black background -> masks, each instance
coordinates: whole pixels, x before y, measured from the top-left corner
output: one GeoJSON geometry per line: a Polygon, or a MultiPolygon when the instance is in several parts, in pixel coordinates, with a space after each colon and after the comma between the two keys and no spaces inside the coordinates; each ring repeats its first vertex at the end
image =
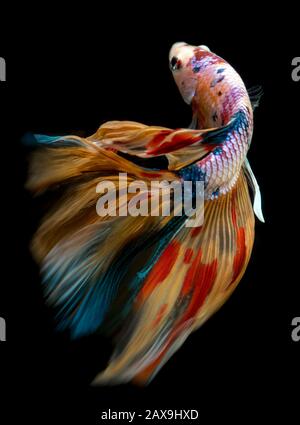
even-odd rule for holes
{"type": "Polygon", "coordinates": [[[98,423],[101,411],[107,408],[122,410],[193,408],[199,410],[201,424],[215,419],[243,421],[250,416],[253,420],[276,418],[284,411],[286,416],[297,412],[298,393],[294,386],[299,380],[299,362],[300,344],[291,341],[291,319],[300,315],[298,265],[298,210],[299,188],[298,166],[300,84],[291,80],[292,58],[299,55],[297,25],[292,18],[293,14],[263,15],[259,9],[249,10],[244,5],[227,14],[215,7],[205,13],[201,8],[182,5],[168,14],[162,14],[161,9],[145,7],[131,11],[117,6],[111,10],[77,10],[79,15],[62,17],[60,12],[45,8],[37,18],[19,13],[20,23],[11,18],[3,33],[0,54],[7,60],[7,82],[0,84],[1,126],[5,132],[1,138],[1,209],[3,213],[1,235],[3,255],[0,314],[7,321],[7,342],[0,345],[1,358],[1,408],[7,407],[9,424],[16,418],[44,424],[49,419],[54,423],[98,423]],[[124,119],[176,128],[188,126],[191,117],[190,109],[181,99],[168,68],[168,51],[173,43],[182,40],[192,44],[205,44],[228,61],[239,72],[247,87],[261,84],[265,93],[255,114],[255,130],[249,158],[261,188],[266,224],[257,223],[255,244],[250,264],[238,288],[222,309],[186,341],[147,388],[128,386],[91,388],[89,384],[93,377],[104,368],[111,349],[109,342],[93,337],[70,343],[67,335],[56,335],[51,312],[44,306],[38,269],[31,258],[28,245],[42,213],[23,188],[26,175],[28,152],[21,146],[20,139],[25,132],[52,134],[72,134],[91,135],[105,120],[124,119]]]}

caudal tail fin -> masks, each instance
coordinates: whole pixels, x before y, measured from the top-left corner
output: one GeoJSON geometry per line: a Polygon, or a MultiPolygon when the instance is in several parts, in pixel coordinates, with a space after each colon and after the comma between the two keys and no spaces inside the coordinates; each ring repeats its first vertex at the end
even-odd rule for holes
{"type": "Polygon", "coordinates": [[[168,170],[163,171],[146,169],[127,160],[115,152],[103,148],[86,139],[71,136],[60,138],[39,137],[38,141],[43,147],[33,153],[27,184],[27,188],[37,195],[49,191],[59,189],[60,196],[43,220],[32,241],[32,252],[41,269],[46,300],[55,309],[58,326],[61,330],[67,329],[71,331],[71,336],[75,338],[97,331],[109,332],[123,320],[131,309],[131,305],[144,280],[143,273],[137,274],[147,261],[146,269],[157,257],[173,236],[175,229],[183,224],[183,217],[178,217],[172,222],[172,217],[150,216],[124,216],[119,213],[120,208],[128,205],[135,193],[128,193],[128,185],[137,180],[145,182],[146,190],[139,195],[148,197],[148,185],[153,179],[162,180],[180,179],[168,170]],[[97,192],[98,185],[106,181],[114,185],[114,190],[118,196],[115,214],[102,216],[97,214],[97,203],[103,194],[97,192]],[[119,173],[126,174],[125,190],[121,191],[119,173]],[[123,300],[120,310],[112,310],[119,297],[123,300]]]}
{"type": "MultiPolygon", "coordinates": [[[[73,338],[97,331],[111,332],[121,328],[113,355],[106,369],[95,378],[94,384],[112,384],[133,381],[141,383],[148,383],[161,367],[182,344],[188,335],[208,319],[226,300],[239,282],[249,260],[254,238],[254,219],[246,179],[242,170],[236,185],[228,194],[205,204],[203,226],[193,228],[184,226],[186,216],[120,216],[100,217],[95,210],[100,195],[95,190],[100,181],[108,180],[114,182],[119,193],[119,173],[127,173],[128,179],[127,184],[138,179],[149,183],[152,179],[163,180],[180,180],[177,174],[166,170],[154,170],[145,168],[117,154],[115,141],[110,145],[108,139],[98,144],[93,140],[76,137],[38,139],[45,147],[33,154],[27,187],[37,194],[60,187],[62,195],[44,219],[35,236],[32,244],[34,256],[41,266],[46,298],[49,304],[55,308],[59,329],[70,329],[73,338]]],[[[186,157],[179,152],[174,163],[186,164],[186,157]]],[[[119,206],[131,200],[120,197],[119,206]]],[[[113,135],[118,130],[119,126],[113,126],[113,135]]],[[[157,134],[161,132],[160,128],[155,130],[157,134]]],[[[137,153],[132,147],[131,154],[137,153]]],[[[138,137],[134,131],[134,140],[138,137]]]]}
{"type": "Polygon", "coordinates": [[[175,235],[153,266],[134,302],[130,318],[116,343],[116,349],[106,369],[96,377],[93,384],[114,384],[132,381],[141,384],[148,383],[177,349],[182,345],[188,335],[204,323],[227,299],[240,281],[249,260],[254,238],[254,217],[245,176],[241,174],[236,185],[232,191],[216,200],[205,202],[204,223],[201,228],[183,228],[175,235]]]}

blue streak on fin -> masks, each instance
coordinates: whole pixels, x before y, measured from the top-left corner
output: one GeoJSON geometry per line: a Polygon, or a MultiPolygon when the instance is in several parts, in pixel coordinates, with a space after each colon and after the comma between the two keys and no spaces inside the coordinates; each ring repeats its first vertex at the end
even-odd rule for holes
{"type": "Polygon", "coordinates": [[[26,146],[34,148],[35,147],[40,147],[45,146],[52,147],[50,146],[56,147],[73,146],[77,145],[81,145],[80,137],[74,136],[51,136],[39,134],[34,134],[29,132],[25,133],[21,140],[22,144],[26,146]]]}
{"type": "MultiPolygon", "coordinates": [[[[102,299],[99,300],[99,307],[96,313],[92,307],[87,312],[88,317],[83,316],[80,324],[81,328],[77,329],[78,312],[80,311],[81,305],[88,302],[92,294],[96,291],[98,281],[101,281],[101,260],[97,262],[94,257],[98,250],[100,245],[108,235],[109,228],[100,231],[98,227],[91,229],[96,232],[88,237],[88,244],[84,244],[80,237],[79,231],[79,238],[69,239],[66,244],[62,243],[53,249],[46,258],[43,269],[43,279],[45,294],[49,303],[56,307],[57,328],[62,331],[70,327],[74,338],[90,333],[96,330],[98,324],[97,320],[101,322],[106,308],[102,308],[102,299]],[[73,247],[79,246],[75,253],[72,249],[68,252],[68,247],[73,247]],[[89,322],[89,327],[85,327],[87,322],[89,322]]],[[[86,237],[83,231],[82,235],[86,237]]]]}
{"type": "Polygon", "coordinates": [[[38,134],[34,134],[29,132],[25,133],[21,140],[22,142],[25,146],[34,147],[41,145],[50,145],[57,142],[63,138],[63,136],[50,136],[38,134]]]}
{"type": "Polygon", "coordinates": [[[61,259],[61,265],[54,260],[45,267],[44,279],[46,294],[57,309],[56,317],[58,330],[70,329],[71,337],[75,339],[102,329],[107,315],[112,304],[117,297],[120,284],[139,253],[144,249],[154,246],[154,250],[151,256],[141,269],[137,271],[132,281],[128,283],[129,295],[122,309],[109,322],[109,327],[113,327],[128,314],[133,301],[143,282],[165,248],[184,223],[187,217],[183,216],[177,216],[172,218],[168,224],[154,234],[139,238],[132,243],[127,244],[114,258],[106,271],[97,263],[91,261],[93,255],[103,240],[102,236],[97,235],[84,250],[79,250],[72,259],[61,259]]]}
{"type": "MultiPolygon", "coordinates": [[[[128,284],[128,287],[130,295],[122,306],[122,310],[109,321],[109,330],[111,330],[119,323],[126,318],[131,308],[133,302],[143,283],[164,250],[184,224],[187,218],[185,215],[173,217],[165,227],[161,229],[155,234],[145,239],[139,241],[131,246],[126,246],[110,266],[102,282],[102,285],[109,287],[115,286],[117,289],[131,266],[139,253],[144,250],[154,245],[154,249],[150,257],[146,262],[141,269],[136,271],[135,276],[128,284]]],[[[113,300],[112,299],[107,306],[108,308],[113,300]]]]}

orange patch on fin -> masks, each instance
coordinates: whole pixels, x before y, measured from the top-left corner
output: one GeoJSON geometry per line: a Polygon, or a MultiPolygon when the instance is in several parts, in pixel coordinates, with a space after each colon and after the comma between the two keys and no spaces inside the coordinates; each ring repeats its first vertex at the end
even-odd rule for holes
{"type": "MultiPolygon", "coordinates": [[[[195,275],[199,276],[199,281],[194,284],[194,292],[190,303],[187,310],[172,333],[165,346],[157,358],[133,378],[133,382],[140,385],[145,384],[159,365],[162,359],[178,336],[182,325],[187,321],[194,316],[203,303],[211,288],[216,277],[217,265],[217,260],[215,259],[209,264],[198,264],[198,266],[194,268],[193,273],[190,272],[191,276],[195,277],[195,275]]],[[[196,260],[201,258],[201,251],[200,251],[190,268],[191,271],[196,260]]]]}
{"type": "MultiPolygon", "coordinates": [[[[217,259],[215,259],[209,264],[197,264],[191,278],[187,273],[186,280],[192,279],[188,283],[189,287],[193,287],[193,293],[192,298],[188,307],[185,313],[180,322],[186,321],[193,317],[202,305],[211,289],[215,279],[217,270],[217,259]]],[[[191,268],[194,267],[192,263],[191,268]]]]}
{"type": "Polygon", "coordinates": [[[145,298],[152,292],[156,285],[160,283],[165,280],[165,279],[169,274],[177,259],[180,247],[180,243],[174,240],[169,244],[160,257],[157,262],[152,269],[140,293],[140,297],[145,298]]]}
{"type": "Polygon", "coordinates": [[[159,365],[162,359],[178,336],[180,332],[182,325],[187,321],[194,316],[204,302],[206,297],[211,289],[216,276],[217,266],[217,259],[213,260],[210,264],[201,264],[200,261],[202,254],[200,250],[197,256],[191,265],[185,279],[185,289],[182,287],[182,292],[187,291],[187,288],[190,288],[193,283],[194,285],[194,292],[191,300],[189,306],[170,336],[165,346],[157,358],[133,378],[133,382],[140,385],[145,384],[159,365]],[[199,279],[196,283],[194,278],[199,276],[199,279]]]}

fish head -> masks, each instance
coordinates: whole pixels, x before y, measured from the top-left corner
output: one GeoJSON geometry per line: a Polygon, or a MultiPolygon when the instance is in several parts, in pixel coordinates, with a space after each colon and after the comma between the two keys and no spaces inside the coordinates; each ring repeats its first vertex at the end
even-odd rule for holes
{"type": "Polygon", "coordinates": [[[199,80],[203,74],[204,69],[215,63],[221,59],[216,55],[210,51],[208,47],[204,45],[196,46],[190,45],[184,42],[176,42],[171,48],[169,54],[169,63],[174,79],[183,98],[187,104],[191,104],[193,98],[196,92],[199,80]]]}

